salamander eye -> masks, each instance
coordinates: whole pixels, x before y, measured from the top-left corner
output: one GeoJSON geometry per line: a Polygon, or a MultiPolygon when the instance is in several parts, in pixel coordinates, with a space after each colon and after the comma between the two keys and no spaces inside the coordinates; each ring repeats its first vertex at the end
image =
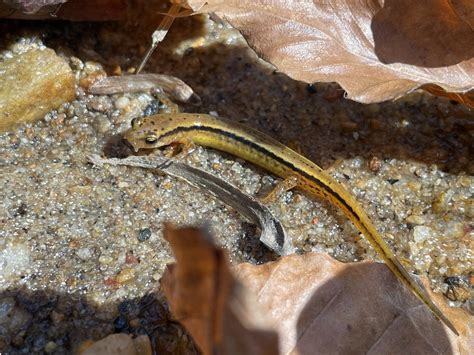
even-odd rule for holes
{"type": "Polygon", "coordinates": [[[159,139],[155,136],[147,136],[145,139],[145,143],[150,145],[155,144],[158,140],[159,139]]]}
{"type": "Polygon", "coordinates": [[[143,122],[143,121],[142,117],[134,117],[136,118],[132,119],[131,123],[131,127],[134,128],[139,127],[143,122]]]}

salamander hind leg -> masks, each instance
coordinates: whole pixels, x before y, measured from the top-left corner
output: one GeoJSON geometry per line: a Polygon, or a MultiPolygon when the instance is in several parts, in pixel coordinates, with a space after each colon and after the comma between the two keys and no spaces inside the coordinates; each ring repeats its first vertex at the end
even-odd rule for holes
{"type": "Polygon", "coordinates": [[[261,202],[266,205],[274,202],[284,193],[292,189],[298,185],[298,177],[296,176],[290,176],[285,179],[278,182],[276,186],[265,196],[261,198],[260,199],[261,202]]]}

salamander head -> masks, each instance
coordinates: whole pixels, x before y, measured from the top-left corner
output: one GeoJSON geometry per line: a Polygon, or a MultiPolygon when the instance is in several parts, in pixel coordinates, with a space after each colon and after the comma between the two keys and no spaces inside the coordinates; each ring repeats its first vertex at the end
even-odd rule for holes
{"type": "Polygon", "coordinates": [[[169,121],[159,115],[154,116],[134,118],[131,123],[131,127],[124,135],[125,140],[130,144],[131,144],[136,153],[140,149],[150,149],[157,148],[168,145],[174,141],[174,138],[172,134],[166,134],[171,132],[173,128],[169,121]]]}

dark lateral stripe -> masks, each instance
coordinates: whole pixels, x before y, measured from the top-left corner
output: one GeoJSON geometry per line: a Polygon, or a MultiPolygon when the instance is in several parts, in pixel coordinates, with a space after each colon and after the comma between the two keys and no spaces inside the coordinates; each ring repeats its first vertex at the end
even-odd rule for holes
{"type": "Polygon", "coordinates": [[[254,142],[236,134],[222,129],[209,126],[197,125],[191,125],[193,126],[178,127],[160,136],[159,139],[163,137],[169,136],[183,132],[198,131],[205,131],[225,136],[233,140],[248,146],[257,151],[272,158],[279,163],[287,167],[308,179],[324,190],[329,194],[333,196],[360,222],[362,222],[358,215],[353,209],[339,194],[314,176],[296,167],[290,162],[254,142]]]}

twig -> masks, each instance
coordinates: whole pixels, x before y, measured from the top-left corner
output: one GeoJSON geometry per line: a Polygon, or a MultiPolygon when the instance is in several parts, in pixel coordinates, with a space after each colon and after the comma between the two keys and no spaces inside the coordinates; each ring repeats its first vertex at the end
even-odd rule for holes
{"type": "Polygon", "coordinates": [[[152,89],[160,88],[172,99],[182,102],[190,102],[196,104],[200,104],[201,100],[198,95],[195,94],[192,88],[181,80],[175,77],[167,75],[147,73],[149,74],[128,75],[122,76],[112,76],[104,78],[99,81],[94,83],[87,88],[87,93],[102,95],[129,92],[137,92],[148,91],[152,89]]]}
{"type": "Polygon", "coordinates": [[[165,37],[169,29],[173,23],[176,17],[180,17],[185,16],[192,14],[192,10],[186,9],[180,13],[182,6],[178,3],[173,3],[170,8],[168,12],[163,14],[165,16],[151,36],[152,38],[152,42],[149,48],[142,59],[134,74],[139,74],[142,70],[146,64],[152,54],[158,45],[165,37]]]}
{"type": "Polygon", "coordinates": [[[113,158],[109,159],[104,159],[97,155],[90,155],[89,160],[93,165],[102,166],[105,164],[115,165],[121,165],[153,169],[159,170],[167,174],[184,180],[204,192],[212,195],[236,210],[253,223],[257,224],[261,230],[260,241],[279,255],[287,255],[293,253],[293,246],[284,229],[280,222],[273,216],[270,210],[256,199],[244,193],[230,184],[210,174],[181,162],[166,158],[157,156],[150,157],[142,156],[132,156],[122,159],[113,158]]]}

